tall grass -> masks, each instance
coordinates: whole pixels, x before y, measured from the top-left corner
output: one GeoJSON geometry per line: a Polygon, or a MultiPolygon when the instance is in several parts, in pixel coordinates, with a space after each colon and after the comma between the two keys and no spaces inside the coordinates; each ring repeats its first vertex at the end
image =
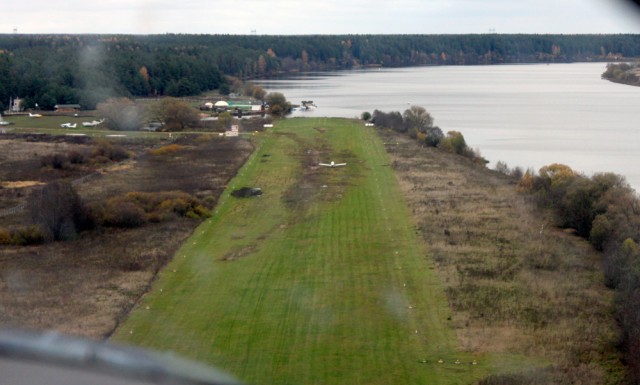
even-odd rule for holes
{"type": "Polygon", "coordinates": [[[554,383],[617,383],[623,370],[616,347],[619,337],[613,314],[613,295],[604,285],[600,255],[585,241],[555,228],[547,212],[538,209],[529,197],[517,194],[515,180],[436,149],[421,147],[405,138],[383,132],[396,174],[416,221],[416,229],[427,242],[445,285],[461,347],[472,352],[518,352],[549,367],[541,371],[528,367],[513,368],[520,374],[492,377],[484,383],[540,383],[541,378],[552,377],[554,383]]]}

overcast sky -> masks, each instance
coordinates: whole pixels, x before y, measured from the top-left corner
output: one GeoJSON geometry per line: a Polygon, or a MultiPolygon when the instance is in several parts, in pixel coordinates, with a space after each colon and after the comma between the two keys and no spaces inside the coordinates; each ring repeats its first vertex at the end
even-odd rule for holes
{"type": "Polygon", "coordinates": [[[5,2],[0,9],[0,33],[69,33],[112,33],[135,34],[184,33],[205,34],[397,34],[486,33],[640,33],[640,13],[624,4],[624,0],[347,0],[99,0],[76,0],[66,1],[34,0],[23,2],[14,0],[5,2]]]}

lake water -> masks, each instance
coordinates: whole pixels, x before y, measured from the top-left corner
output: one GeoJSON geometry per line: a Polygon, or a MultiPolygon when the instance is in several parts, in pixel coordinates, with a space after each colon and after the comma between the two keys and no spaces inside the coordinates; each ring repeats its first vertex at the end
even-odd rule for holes
{"type": "Polygon", "coordinates": [[[462,132],[469,146],[478,149],[490,162],[490,168],[500,159],[512,167],[517,166],[538,170],[541,166],[553,163],[563,163],[588,175],[596,172],[609,171],[624,175],[636,191],[640,191],[640,88],[612,83],[599,77],[606,67],[604,63],[579,63],[571,64],[421,67],[307,74],[280,80],[268,80],[256,82],[269,91],[281,92],[295,105],[304,100],[313,100],[319,109],[306,112],[295,112],[293,116],[337,117],[358,118],[362,112],[375,110],[402,112],[412,104],[423,106],[435,119],[435,124],[445,132],[454,130],[462,132]]]}

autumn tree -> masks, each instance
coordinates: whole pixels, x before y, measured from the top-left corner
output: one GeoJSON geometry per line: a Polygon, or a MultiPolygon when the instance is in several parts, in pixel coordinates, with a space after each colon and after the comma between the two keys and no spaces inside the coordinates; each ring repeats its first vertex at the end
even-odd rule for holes
{"type": "Polygon", "coordinates": [[[233,123],[233,116],[228,112],[223,112],[218,115],[217,125],[216,123],[216,125],[217,129],[222,131],[230,129],[233,123]]]}
{"type": "Polygon", "coordinates": [[[409,109],[405,110],[403,114],[404,123],[407,131],[414,130],[418,132],[426,133],[429,128],[433,126],[434,120],[424,107],[412,105],[409,109]]]}
{"type": "Polygon", "coordinates": [[[151,113],[154,118],[165,123],[163,129],[170,131],[182,131],[189,127],[195,127],[199,122],[199,117],[197,111],[185,102],[174,98],[165,98],[151,107],[151,113]]]}
{"type": "Polygon", "coordinates": [[[269,106],[270,112],[272,115],[281,116],[285,115],[291,111],[291,104],[287,101],[285,96],[281,93],[277,92],[273,92],[266,95],[266,101],[269,106]]]}
{"type": "Polygon", "coordinates": [[[267,70],[267,64],[266,60],[263,55],[260,55],[258,59],[257,69],[258,74],[261,75],[265,74],[267,70]]]}
{"type": "Polygon", "coordinates": [[[455,131],[448,131],[446,137],[442,139],[440,143],[440,147],[450,152],[460,155],[464,155],[468,150],[464,137],[461,132],[455,131]]]}
{"type": "Polygon", "coordinates": [[[245,96],[249,96],[255,99],[263,101],[264,100],[266,95],[266,91],[262,87],[255,84],[251,82],[247,82],[243,84],[242,92],[245,96]]]}
{"type": "Polygon", "coordinates": [[[267,93],[266,92],[261,86],[256,86],[253,88],[252,97],[255,99],[262,101],[264,101],[265,98],[267,93]]]}

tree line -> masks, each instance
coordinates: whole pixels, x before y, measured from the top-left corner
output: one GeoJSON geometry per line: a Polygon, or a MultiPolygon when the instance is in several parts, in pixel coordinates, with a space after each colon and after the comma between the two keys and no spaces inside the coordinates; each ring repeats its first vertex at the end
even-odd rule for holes
{"type": "Polygon", "coordinates": [[[385,112],[378,110],[374,110],[373,115],[368,112],[363,112],[361,116],[362,120],[369,120],[378,128],[390,129],[399,133],[404,134],[424,145],[428,147],[437,147],[451,153],[469,158],[475,162],[483,165],[488,162],[481,156],[478,150],[474,150],[468,146],[462,133],[455,131],[448,131],[445,135],[439,127],[434,125],[434,119],[431,115],[423,106],[413,105],[402,113],[398,111],[385,112]]]}
{"type": "Polygon", "coordinates": [[[601,61],[640,56],[640,35],[509,35],[505,34],[465,35],[315,35],[293,36],[199,35],[166,34],[162,35],[0,35],[0,109],[6,109],[11,97],[25,98],[26,108],[52,109],[55,104],[81,104],[84,108],[93,109],[98,103],[111,97],[164,96],[194,95],[211,90],[229,92],[228,76],[245,80],[301,71],[349,69],[370,66],[394,67],[424,65],[464,65],[518,63],[601,61]]]}
{"type": "MultiPolygon", "coordinates": [[[[589,240],[594,247],[602,252],[605,283],[615,291],[615,315],[621,329],[619,346],[624,356],[624,362],[628,370],[627,382],[631,384],[640,384],[640,246],[640,198],[622,176],[612,173],[597,173],[590,177],[581,174],[562,164],[551,164],[540,169],[538,173],[528,170],[521,178],[518,186],[521,191],[532,195],[540,208],[551,210],[555,217],[555,224],[562,228],[573,229],[577,235],[589,240]]],[[[509,173],[505,166],[501,172],[509,173]]]]}

